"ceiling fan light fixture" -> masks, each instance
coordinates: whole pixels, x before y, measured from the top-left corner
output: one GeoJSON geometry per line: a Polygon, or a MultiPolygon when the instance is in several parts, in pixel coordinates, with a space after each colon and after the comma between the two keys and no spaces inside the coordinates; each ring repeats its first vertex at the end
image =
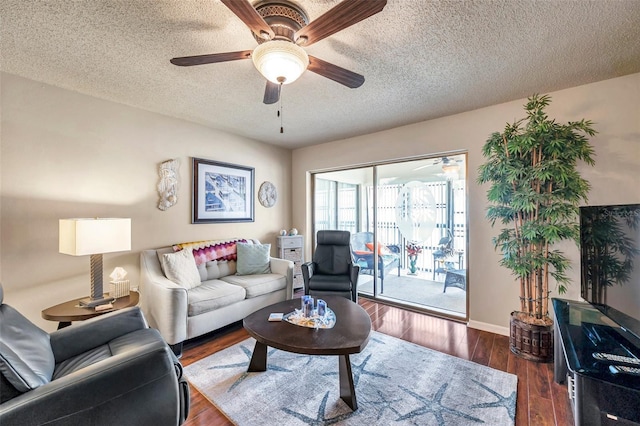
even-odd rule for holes
{"type": "Polygon", "coordinates": [[[299,46],[289,41],[281,40],[273,40],[261,44],[255,48],[252,54],[252,59],[255,67],[266,79],[276,84],[289,84],[298,79],[307,68],[309,64],[309,59],[305,50],[299,46]]]}
{"type": "Polygon", "coordinates": [[[458,179],[459,175],[460,166],[455,162],[446,161],[448,162],[443,162],[442,166],[442,170],[444,174],[444,177],[448,180],[454,180],[458,179]]]}
{"type": "Polygon", "coordinates": [[[443,163],[442,167],[442,171],[445,173],[453,174],[454,173],[458,173],[458,172],[460,168],[458,164],[454,162],[452,163],[443,163]]]}

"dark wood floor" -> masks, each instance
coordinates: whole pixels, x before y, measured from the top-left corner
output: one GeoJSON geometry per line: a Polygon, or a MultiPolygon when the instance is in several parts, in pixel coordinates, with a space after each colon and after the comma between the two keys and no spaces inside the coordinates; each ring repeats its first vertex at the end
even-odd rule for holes
{"type": "MultiPolygon", "coordinates": [[[[464,324],[409,311],[360,298],[359,304],[369,313],[374,330],[442,352],[500,370],[518,375],[518,392],[516,418],[516,426],[573,425],[573,420],[566,387],[553,383],[553,364],[540,364],[524,360],[513,355],[510,351],[507,337],[466,327],[464,324]]],[[[181,361],[185,366],[241,341],[249,337],[239,324],[212,335],[206,336],[186,344],[181,361]]],[[[190,413],[186,425],[228,425],[232,424],[217,408],[192,387],[190,413]]]]}

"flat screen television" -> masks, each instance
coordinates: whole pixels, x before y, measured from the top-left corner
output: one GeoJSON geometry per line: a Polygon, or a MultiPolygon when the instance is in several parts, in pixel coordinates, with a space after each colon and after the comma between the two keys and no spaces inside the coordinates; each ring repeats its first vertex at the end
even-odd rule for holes
{"type": "Polygon", "coordinates": [[[580,208],[581,296],[608,317],[640,339],[640,204],[586,206],[580,208]]]}

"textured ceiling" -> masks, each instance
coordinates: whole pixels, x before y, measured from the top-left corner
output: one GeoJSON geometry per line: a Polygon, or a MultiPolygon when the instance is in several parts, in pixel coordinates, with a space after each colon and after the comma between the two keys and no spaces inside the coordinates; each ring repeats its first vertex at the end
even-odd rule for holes
{"type": "MultiPolygon", "coordinates": [[[[364,86],[352,90],[308,71],[297,81],[282,89],[284,133],[279,133],[278,105],[263,105],[265,81],[248,60],[181,68],[168,63],[172,57],[251,49],[257,45],[246,25],[219,1],[155,0],[0,0],[0,67],[4,71],[85,94],[200,123],[210,127],[284,147],[292,148],[360,135],[552,91],[619,76],[640,72],[640,0],[510,0],[502,1],[480,0],[438,1],[414,0],[390,0],[382,12],[307,48],[310,54],[366,76],[364,86]]],[[[312,21],[337,4],[339,0],[297,0],[312,21]]]]}

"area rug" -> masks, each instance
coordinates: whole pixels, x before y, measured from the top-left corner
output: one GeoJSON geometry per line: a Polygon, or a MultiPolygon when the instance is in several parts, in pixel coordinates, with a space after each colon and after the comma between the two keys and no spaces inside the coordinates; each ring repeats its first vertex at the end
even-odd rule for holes
{"type": "Polygon", "coordinates": [[[351,357],[358,407],[354,413],[339,397],[338,356],[312,356],[293,354],[268,347],[268,368],[266,372],[246,373],[255,341],[251,338],[185,367],[185,374],[190,383],[223,412],[231,421],[240,426],[271,425],[459,425],[513,425],[515,416],[517,376],[434,351],[381,333],[372,332],[369,343],[363,352],[351,357]]]}

